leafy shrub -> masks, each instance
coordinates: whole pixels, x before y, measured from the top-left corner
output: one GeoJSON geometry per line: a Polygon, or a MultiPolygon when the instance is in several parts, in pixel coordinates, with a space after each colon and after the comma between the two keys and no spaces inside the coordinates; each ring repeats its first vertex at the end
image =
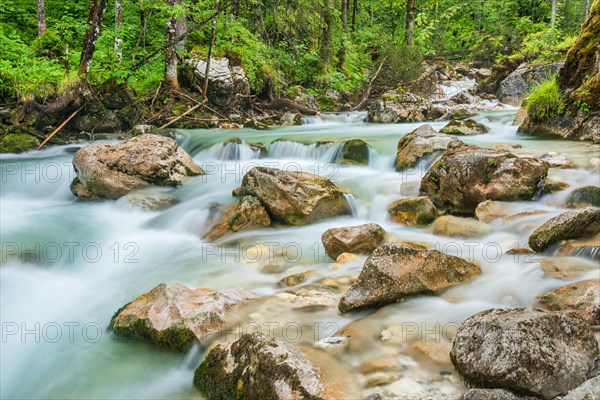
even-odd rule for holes
{"type": "Polygon", "coordinates": [[[527,100],[527,111],[530,118],[534,121],[541,122],[551,118],[562,113],[564,109],[563,95],[558,85],[557,80],[553,78],[542,83],[533,89],[527,100]]]}

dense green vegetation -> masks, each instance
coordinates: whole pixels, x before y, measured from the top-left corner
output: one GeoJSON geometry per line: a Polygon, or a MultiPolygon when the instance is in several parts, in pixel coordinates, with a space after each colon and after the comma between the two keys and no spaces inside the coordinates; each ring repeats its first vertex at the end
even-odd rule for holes
{"type": "MultiPolygon", "coordinates": [[[[447,0],[416,0],[414,18],[414,42],[407,44],[407,0],[336,0],[235,0],[230,3],[221,1],[213,54],[227,57],[244,67],[254,91],[260,93],[270,86],[279,96],[295,85],[301,85],[318,94],[327,89],[359,93],[383,59],[387,60],[381,77],[394,81],[390,85],[414,78],[418,73],[422,55],[459,52],[469,59],[477,59],[491,64],[503,56],[523,56],[529,59],[551,60],[557,58],[556,48],[568,48],[586,16],[586,1],[558,1],[555,28],[551,29],[551,0],[493,0],[481,1],[447,0]]],[[[76,78],[91,0],[58,1],[46,0],[45,5],[47,32],[38,38],[36,2],[32,0],[5,0],[0,10],[0,98],[8,100],[35,98],[41,100],[68,87],[76,78]]],[[[184,48],[177,49],[180,57],[192,54],[206,58],[211,38],[211,23],[195,27],[210,18],[217,6],[214,0],[142,0],[123,2],[122,24],[115,24],[115,2],[111,0],[108,5],[88,78],[89,84],[98,85],[110,79],[128,83],[139,96],[153,92],[164,77],[164,54],[134,71],[131,67],[166,43],[166,25],[169,20],[186,18],[190,32],[184,48]],[[122,49],[115,52],[115,37],[122,39],[122,49]]]]}

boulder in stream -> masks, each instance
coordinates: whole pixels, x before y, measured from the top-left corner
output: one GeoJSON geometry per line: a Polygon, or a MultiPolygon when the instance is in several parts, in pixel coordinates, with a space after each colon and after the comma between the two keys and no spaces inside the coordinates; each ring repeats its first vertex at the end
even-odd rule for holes
{"type": "Polygon", "coordinates": [[[465,218],[446,215],[447,216],[442,216],[435,220],[432,226],[432,230],[435,235],[450,237],[475,238],[484,236],[490,234],[493,230],[492,226],[472,218],[465,218]]]}
{"type": "Polygon", "coordinates": [[[73,159],[73,165],[77,176],[71,184],[71,189],[74,195],[83,199],[104,198],[117,199],[136,189],[150,185],[167,186],[174,186],[181,185],[187,177],[203,174],[205,173],[192,159],[174,140],[156,135],[144,134],[119,143],[97,144],[91,144],[78,150],[73,159]]]}
{"type": "Polygon", "coordinates": [[[587,186],[579,188],[572,191],[566,201],[566,206],[570,208],[579,208],[592,206],[595,207],[600,207],[600,187],[596,186],[587,186]]]}
{"type": "Polygon", "coordinates": [[[419,160],[428,155],[445,151],[450,143],[454,141],[461,143],[457,138],[436,132],[430,125],[424,125],[420,127],[404,136],[398,143],[397,148],[396,171],[400,171],[404,169],[416,166],[419,160]]]}
{"type": "Polygon", "coordinates": [[[380,225],[372,223],[367,224],[329,229],[322,234],[321,239],[327,255],[336,260],[342,253],[369,254],[379,246],[384,241],[386,232],[380,225]]]}
{"type": "Polygon", "coordinates": [[[388,213],[390,217],[394,222],[410,226],[425,226],[434,221],[437,215],[437,211],[430,199],[426,196],[419,196],[421,197],[416,197],[401,199],[394,202],[388,207],[388,213]]]}
{"type": "Polygon", "coordinates": [[[368,165],[369,161],[369,147],[367,143],[361,139],[352,139],[344,142],[342,147],[340,156],[338,160],[339,163],[345,165],[368,165]]]}
{"type": "Polygon", "coordinates": [[[542,294],[537,297],[538,302],[543,308],[554,311],[559,311],[572,310],[577,312],[591,325],[600,325],[600,281],[597,279],[592,279],[571,284],[542,294]]]}
{"type": "Polygon", "coordinates": [[[249,230],[257,228],[267,227],[271,225],[271,220],[265,208],[257,198],[252,196],[246,196],[241,199],[236,207],[222,215],[215,225],[203,238],[208,241],[214,241],[229,234],[244,230],[249,230]]]}
{"type": "Polygon", "coordinates": [[[470,119],[465,120],[452,120],[445,126],[440,130],[440,133],[452,135],[461,135],[468,136],[475,135],[484,134],[489,132],[489,128],[482,124],[470,119]]]}
{"type": "Polygon", "coordinates": [[[539,252],[543,251],[550,246],[563,240],[572,239],[576,239],[580,237],[589,235],[591,236],[600,233],[600,208],[592,207],[570,211],[561,214],[547,221],[532,233],[528,241],[530,246],[534,251],[539,252]]]}
{"type": "Polygon", "coordinates": [[[492,309],[475,314],[463,322],[459,328],[450,354],[452,362],[468,385],[483,388],[506,389],[518,394],[532,396],[547,400],[561,396],[583,383],[599,352],[598,343],[586,322],[575,312],[560,313],[528,308],[492,309]]]}
{"type": "Polygon", "coordinates": [[[565,62],[557,62],[538,66],[528,66],[519,68],[511,73],[508,77],[501,82],[498,92],[498,98],[504,103],[519,106],[524,99],[534,87],[556,75],[565,62]]]}
{"type": "Polygon", "coordinates": [[[261,167],[255,167],[244,176],[241,186],[234,190],[233,195],[238,196],[253,196],[259,199],[266,209],[272,221],[288,225],[305,225],[319,220],[336,216],[350,214],[350,206],[343,192],[329,180],[310,173],[298,172],[288,172],[273,168],[261,167]]]}
{"type": "Polygon", "coordinates": [[[420,194],[429,196],[437,208],[452,213],[467,215],[473,215],[478,204],[486,200],[517,201],[522,200],[532,200],[539,192],[548,173],[548,165],[544,162],[534,158],[521,158],[509,152],[500,151],[472,146],[460,142],[451,144],[446,152],[442,157],[427,173],[421,181],[420,194]]]}
{"type": "Polygon", "coordinates": [[[178,283],[168,285],[163,283],[124,306],[116,312],[111,321],[109,327],[117,337],[136,340],[147,341],[172,350],[182,351],[187,350],[195,343],[205,343],[214,334],[222,330],[237,307],[248,300],[257,297],[249,291],[231,289],[218,291],[203,288],[193,289],[178,283]]]}
{"type": "Polygon", "coordinates": [[[236,398],[259,399],[278,399],[282,400],[301,399],[325,399],[326,388],[323,382],[319,368],[314,364],[297,348],[283,341],[276,340],[261,333],[244,334],[237,341],[222,343],[211,350],[204,360],[196,370],[194,376],[194,385],[210,399],[232,399],[236,398]]]}
{"type": "Polygon", "coordinates": [[[435,250],[430,250],[405,242],[398,243],[385,243],[377,248],[366,261],[357,280],[343,295],[338,306],[341,312],[347,312],[361,307],[380,306],[396,302],[411,295],[436,293],[453,286],[468,281],[481,273],[480,266],[458,257],[447,255],[435,250]]]}

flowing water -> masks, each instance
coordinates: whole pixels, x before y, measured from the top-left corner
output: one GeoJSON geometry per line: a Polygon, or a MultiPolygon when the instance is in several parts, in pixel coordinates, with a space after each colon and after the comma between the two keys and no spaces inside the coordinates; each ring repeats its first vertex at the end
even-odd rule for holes
{"type": "MultiPolygon", "coordinates": [[[[266,296],[284,290],[277,283],[284,276],[314,268],[320,273],[307,283],[359,274],[364,257],[334,270],[319,241],[327,228],[373,222],[381,224],[392,237],[429,243],[446,252],[472,259],[481,265],[484,273],[472,282],[452,288],[441,295],[416,297],[378,310],[339,315],[334,307],[308,312],[273,306],[259,310],[249,318],[289,323],[312,330],[310,335],[303,331],[301,343],[322,339],[349,323],[374,334],[375,340],[367,341],[355,351],[336,355],[353,375],[363,360],[389,354],[401,360],[404,370],[390,389],[401,388],[403,393],[420,397],[431,390],[450,395],[462,390],[458,379],[441,379],[453,368],[430,365],[407,350],[408,341],[445,332],[472,314],[491,307],[533,305],[535,295],[566,283],[544,277],[537,258],[502,254],[516,244],[524,247],[533,228],[562,211],[561,202],[572,189],[587,185],[600,185],[599,169],[590,167],[589,159],[600,156],[598,144],[536,139],[518,136],[512,123],[514,111],[480,114],[476,119],[492,128],[489,134],[463,138],[466,142],[483,146],[522,144],[515,152],[537,155],[555,150],[575,162],[576,169],[551,171],[550,176],[568,183],[570,189],[532,202],[513,203],[514,211],[543,210],[548,212],[505,223],[494,222],[495,231],[485,238],[467,241],[434,236],[429,229],[410,228],[388,221],[386,207],[394,200],[416,194],[421,177],[435,160],[425,160],[417,168],[399,173],[393,172],[397,140],[421,124],[373,125],[364,123],[365,114],[350,113],[308,118],[302,126],[263,130],[181,130],[177,140],[207,172],[174,189],[154,188],[135,194],[138,198],[162,196],[175,204],[163,211],[147,211],[128,198],[112,201],[82,203],[73,198],[68,187],[74,175],[70,163],[74,146],[58,147],[20,155],[1,155],[0,231],[2,246],[0,290],[2,331],[0,359],[1,398],[118,399],[200,398],[192,383],[193,371],[205,354],[198,348],[186,355],[164,351],[149,345],[115,340],[106,329],[113,314],[123,305],[162,282],[180,282],[194,288],[244,288],[266,296]],[[302,227],[273,228],[242,232],[226,238],[221,249],[200,240],[223,205],[235,202],[230,192],[239,185],[245,172],[258,165],[316,173],[349,190],[353,214],[302,227]],[[369,166],[336,166],[342,139],[361,138],[371,145],[369,166]],[[264,268],[277,256],[280,270],[268,274],[264,268]],[[260,142],[270,148],[266,159],[252,144],[260,142]],[[234,136],[243,139],[241,144],[222,142],[234,136]]],[[[598,267],[592,263],[592,270],[583,278],[598,277],[598,267]]],[[[444,123],[431,123],[438,130],[444,123]]]]}

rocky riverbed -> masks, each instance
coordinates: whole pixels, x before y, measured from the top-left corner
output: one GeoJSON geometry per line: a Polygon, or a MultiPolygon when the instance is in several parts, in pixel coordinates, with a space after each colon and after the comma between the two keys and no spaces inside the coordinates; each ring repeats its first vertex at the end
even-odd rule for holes
{"type": "Polygon", "coordinates": [[[2,397],[121,398],[208,398],[533,399],[597,399],[599,373],[600,269],[599,146],[588,142],[565,142],[517,136],[513,110],[479,113],[471,121],[386,124],[365,124],[365,114],[327,115],[305,119],[305,125],[265,130],[235,129],[177,131],[176,140],[145,134],[123,142],[99,142],[2,157],[2,223],[1,306],[3,327],[2,364],[2,397]]]}

